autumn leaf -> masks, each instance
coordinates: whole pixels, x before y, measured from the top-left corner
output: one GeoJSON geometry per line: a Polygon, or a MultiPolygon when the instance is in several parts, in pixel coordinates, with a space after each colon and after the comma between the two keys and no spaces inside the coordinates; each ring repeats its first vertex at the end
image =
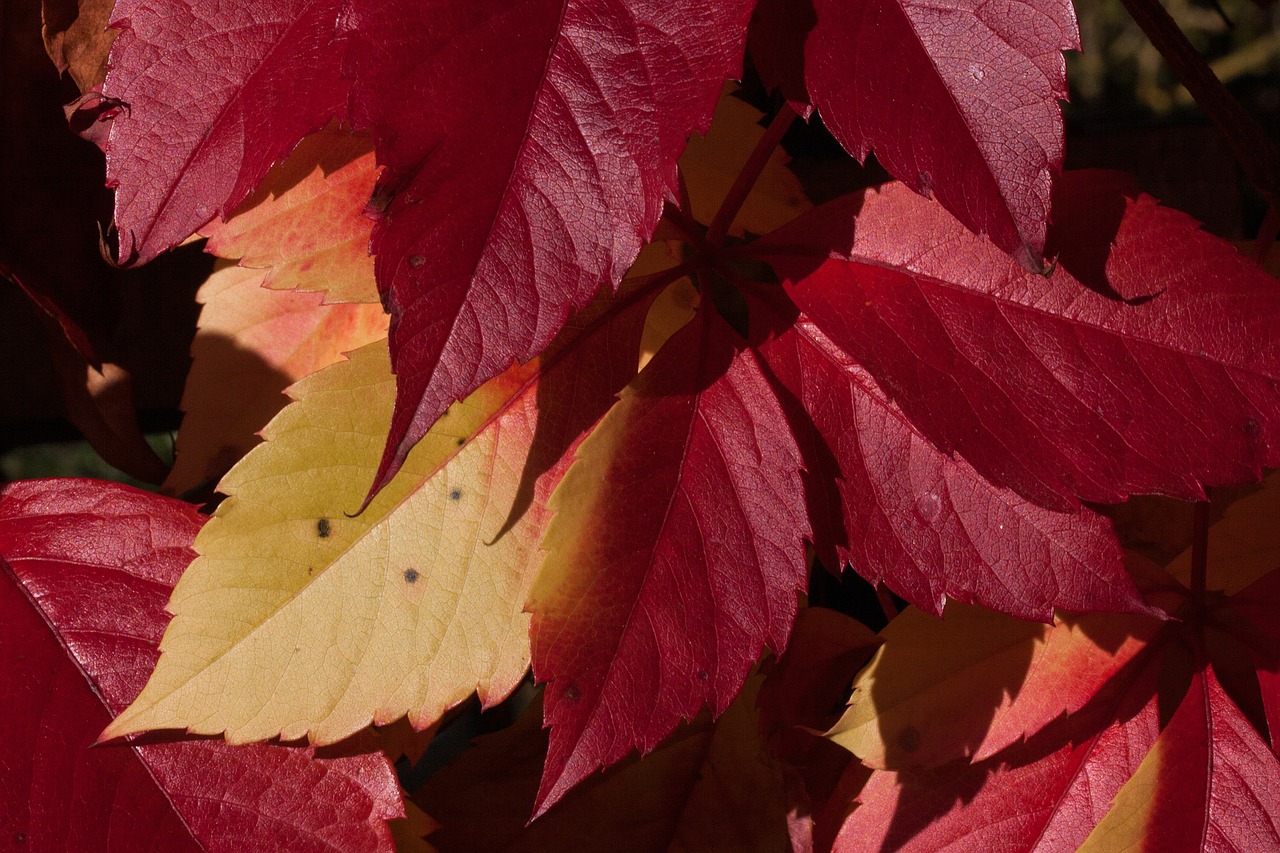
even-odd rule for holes
{"type": "Polygon", "coordinates": [[[242,742],[278,735],[329,744],[372,722],[383,725],[405,715],[421,729],[476,690],[488,705],[501,700],[520,682],[528,666],[528,619],[521,609],[537,563],[548,495],[569,462],[565,454],[609,407],[615,392],[635,374],[641,332],[655,287],[642,287],[601,306],[590,321],[573,329],[559,349],[538,361],[513,368],[454,408],[421,443],[401,476],[363,513],[353,516],[384,439],[395,388],[384,343],[371,345],[295,386],[297,400],[264,430],[265,441],[224,478],[221,487],[229,496],[195,544],[201,556],[184,575],[168,607],[176,615],[161,647],[161,661],[141,697],[108,729],[108,737],[151,728],[182,728],[242,742]]]}
{"type": "Polygon", "coordinates": [[[1041,268],[1053,183],[1063,163],[1063,125],[1059,102],[1067,97],[1064,50],[1081,47],[1071,0],[968,2],[943,7],[909,0],[815,0],[816,22],[805,43],[804,72],[809,96],[834,136],[860,161],[872,150],[888,171],[917,192],[935,199],[971,231],[985,235],[1029,269],[1041,268]]]}
{"type": "Polygon", "coordinates": [[[757,72],[767,87],[779,91],[790,106],[798,115],[809,118],[813,108],[805,79],[804,53],[806,41],[817,19],[812,0],[758,0],[748,30],[748,50],[757,72]]]}
{"type": "Polygon", "coordinates": [[[42,35],[46,50],[60,73],[69,73],[82,93],[101,85],[107,71],[106,60],[117,31],[106,27],[113,5],[112,0],[42,0],[42,35]]]}
{"type": "Polygon", "coordinates": [[[749,676],[740,695],[714,723],[706,712],[680,728],[649,755],[627,759],[579,786],[536,821],[525,825],[536,796],[548,739],[541,725],[541,702],[534,702],[512,727],[480,739],[472,749],[432,778],[414,799],[441,820],[442,828],[428,838],[442,851],[502,850],[525,853],[553,853],[557,851],[635,851],[767,853],[790,849],[781,789],[783,767],[763,748],[754,703],[762,679],[749,676]]]}
{"type": "Polygon", "coordinates": [[[269,270],[262,285],[274,289],[324,293],[325,303],[379,303],[368,245],[373,223],[361,213],[372,193],[378,174],[369,139],[332,126],[305,138],[284,162],[271,169],[259,187],[226,223],[214,220],[200,230],[208,239],[206,251],[224,258],[236,259],[241,267],[269,270]]]}
{"type": "Polygon", "coordinates": [[[1227,695],[1211,667],[1197,674],[1179,707],[1135,773],[1117,795],[1111,810],[1079,849],[1083,853],[1118,850],[1153,851],[1224,851],[1262,849],[1280,844],[1280,760],[1227,695]]]}
{"type": "Polygon", "coordinates": [[[963,459],[940,452],[892,402],[872,377],[838,348],[816,326],[801,315],[783,334],[760,345],[760,354],[801,410],[792,414],[793,423],[817,433],[808,443],[806,486],[819,558],[833,569],[849,564],[873,584],[883,584],[921,608],[939,614],[947,599],[979,604],[1025,618],[1050,619],[1054,607],[1085,609],[1143,609],[1142,601],[1124,569],[1111,527],[1104,518],[1083,507],[1061,513],[1038,506],[1009,489],[992,484],[963,459]]]}
{"type": "Polygon", "coordinates": [[[705,130],[725,78],[738,76],[750,1],[706,0],[675,5],[653,0],[619,0],[609,3],[487,0],[467,3],[355,0],[340,21],[350,42],[345,69],[354,79],[351,120],[373,133],[379,160],[386,168],[377,189],[385,208],[372,236],[379,283],[392,314],[391,351],[399,386],[389,442],[372,491],[385,484],[413,445],[450,404],[511,365],[537,355],[556,335],[569,315],[621,280],[657,224],[664,200],[677,200],[676,161],[691,130],[705,130]],[[430,104],[430,109],[405,109],[405,103],[430,104]]]}
{"type": "Polygon", "coordinates": [[[1203,497],[1202,485],[1258,480],[1262,466],[1280,463],[1277,421],[1280,417],[1280,339],[1271,332],[1280,317],[1280,288],[1227,243],[1198,230],[1193,221],[1127,186],[1120,194],[1111,173],[1082,172],[1064,176],[1064,183],[1087,191],[1101,184],[1100,212],[1113,224],[1116,244],[1104,259],[1083,252],[1092,263],[1076,263],[1069,218],[1055,219],[1055,243],[1063,260],[1048,280],[1020,269],[986,241],[971,235],[945,211],[896,185],[830,203],[762,241],[756,256],[771,257],[798,306],[834,344],[862,365],[923,433],[946,453],[958,452],[983,475],[1053,509],[1070,510],[1079,499],[1114,502],[1134,493],[1161,493],[1192,499],[1203,497]],[[1133,231],[1184,247],[1178,260],[1140,268],[1150,245],[1125,239],[1133,231]],[[819,241],[848,226],[856,211],[857,238],[841,247],[850,259],[821,261],[832,253],[819,241]],[[1115,296],[1140,288],[1152,298],[1125,301],[1115,296]],[[803,259],[806,243],[815,256],[803,259]]]}
{"type": "MultiPolygon", "coordinates": [[[[1033,641],[1015,639],[1027,625],[990,612],[959,610],[963,618],[950,626],[907,614],[894,623],[878,660],[860,678],[849,713],[832,736],[896,771],[875,770],[865,783],[833,849],[937,850],[999,842],[1036,850],[1218,850],[1268,848],[1280,841],[1277,811],[1280,764],[1265,737],[1277,697],[1274,675],[1280,652],[1273,626],[1280,570],[1271,571],[1234,595],[1205,594],[1182,586],[1159,568],[1135,558],[1131,563],[1149,599],[1180,618],[1160,623],[1145,617],[1097,614],[1036,627],[1033,641]],[[904,732],[911,732],[910,746],[927,761],[904,760],[904,732]],[[934,730],[949,744],[941,750],[929,745],[934,730]],[[957,754],[967,756],[934,766],[922,766],[957,754]]],[[[1236,559],[1217,567],[1210,551],[1210,585],[1237,586],[1248,573],[1236,559]]]]}
{"type": "Polygon", "coordinates": [[[539,814],[599,767],[611,765],[635,748],[648,753],[683,719],[692,719],[706,702],[717,715],[729,705],[764,644],[781,651],[796,613],[796,594],[807,580],[803,540],[811,536],[803,505],[799,452],[755,356],[706,302],[698,318],[672,336],[583,445],[552,499],[554,517],[543,542],[548,553],[529,600],[535,676],[548,683],[545,714],[552,736],[536,809],[539,814]]]}
{"type": "Polygon", "coordinates": [[[89,749],[102,727],[137,694],[156,658],[156,646],[167,620],[163,607],[170,588],[193,556],[190,546],[202,519],[189,505],[115,484],[83,480],[48,480],[6,485],[0,491],[0,608],[5,626],[0,681],[6,699],[5,724],[0,730],[0,801],[5,802],[2,836],[24,850],[161,849],[179,851],[241,851],[249,849],[392,851],[388,820],[403,814],[395,774],[381,753],[319,759],[313,750],[266,745],[231,747],[218,741],[133,741],[116,746],[89,749]]]}
{"type": "Polygon", "coordinates": [[[873,768],[901,770],[910,767],[933,767],[963,756],[977,762],[1041,730],[1064,715],[1078,711],[1152,639],[1162,623],[1153,617],[1097,615],[1061,619],[1057,626],[1011,619],[986,609],[951,603],[941,620],[912,608],[883,630],[884,645],[855,681],[848,709],[827,735],[873,768]]]}
{"type": "MultiPolygon", "coordinates": [[[[183,422],[177,438],[175,465],[163,485],[168,494],[182,494],[203,484],[214,486],[227,470],[259,442],[257,432],[289,401],[283,392],[293,382],[341,359],[344,353],[386,337],[387,319],[378,304],[324,305],[320,294],[275,291],[264,288],[264,277],[280,273],[278,268],[268,271],[223,265],[200,287],[197,297],[203,306],[192,348],[192,364],[182,398],[183,422]]],[[[366,292],[374,290],[371,276],[363,281],[366,292]]]]}
{"type": "Polygon", "coordinates": [[[273,0],[269,2],[234,2],[213,7],[168,0],[117,0],[110,23],[120,31],[112,47],[102,94],[108,103],[121,105],[112,111],[105,144],[108,185],[116,188],[114,221],[119,233],[118,259],[121,264],[144,263],[177,244],[216,216],[225,218],[252,192],[273,163],[287,155],[302,137],[344,114],[348,85],[340,76],[340,55],[333,50],[334,24],[342,5],[338,0],[273,0]]]}

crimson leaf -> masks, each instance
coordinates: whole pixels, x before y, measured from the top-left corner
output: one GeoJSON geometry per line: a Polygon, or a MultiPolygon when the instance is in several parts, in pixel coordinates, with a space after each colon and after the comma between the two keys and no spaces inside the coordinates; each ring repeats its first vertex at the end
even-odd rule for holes
{"type": "Polygon", "coordinates": [[[1095,205],[1062,205],[1053,236],[1062,261],[1049,279],[1027,273],[940,208],[895,184],[863,196],[840,199],[766,238],[758,250],[787,278],[794,301],[833,342],[864,366],[924,433],[945,452],[959,451],[982,474],[1054,509],[1069,510],[1082,499],[1117,502],[1134,493],[1164,493],[1188,499],[1203,498],[1202,485],[1257,480],[1262,466],[1280,463],[1280,339],[1273,332],[1280,319],[1280,291],[1273,280],[1225,242],[1198,230],[1192,220],[1117,182],[1110,173],[1083,172],[1063,176],[1070,196],[1095,199],[1095,205]],[[810,232],[824,237],[850,225],[856,211],[857,239],[840,247],[850,260],[827,260],[827,246],[808,242],[810,232]],[[1096,227],[1086,229],[1082,247],[1072,241],[1082,217],[1112,216],[1112,240],[1100,255],[1096,227]],[[1180,248],[1177,257],[1149,263],[1151,238],[1180,248]],[[1121,300],[1125,293],[1155,293],[1151,298],[1121,300]],[[803,258],[806,244],[816,257],[803,258]]]}
{"type": "Polygon", "coordinates": [[[260,744],[233,748],[218,740],[139,742],[90,749],[101,729],[139,693],[156,660],[158,642],[168,620],[163,608],[173,585],[194,555],[189,547],[203,520],[190,505],[120,485],[83,480],[46,480],[12,484],[0,489],[0,610],[5,628],[0,665],[0,688],[6,698],[4,724],[0,729],[0,801],[4,803],[2,837],[30,850],[194,851],[303,850],[390,851],[394,845],[385,823],[402,809],[395,777],[382,753],[319,759],[312,750],[260,744]]]}

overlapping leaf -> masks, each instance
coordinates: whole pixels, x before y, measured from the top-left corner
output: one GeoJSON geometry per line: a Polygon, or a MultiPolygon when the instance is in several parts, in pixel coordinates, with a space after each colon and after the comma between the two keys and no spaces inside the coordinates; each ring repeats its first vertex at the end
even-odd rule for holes
{"type": "Polygon", "coordinates": [[[119,234],[118,259],[123,263],[144,263],[183,240],[216,216],[225,217],[251,193],[273,163],[286,155],[305,136],[344,114],[348,86],[339,76],[341,56],[333,46],[334,23],[343,4],[338,0],[239,0],[214,6],[167,0],[118,0],[111,18],[120,32],[112,48],[102,95],[116,106],[105,145],[108,184],[116,187],[115,224],[119,234]]]}
{"type": "Polygon", "coordinates": [[[841,349],[863,365],[924,434],[945,452],[957,451],[985,476],[1054,509],[1070,510],[1077,498],[1113,502],[1133,493],[1160,492],[1192,499],[1202,496],[1201,485],[1257,480],[1262,466],[1280,463],[1280,339],[1273,331],[1280,319],[1280,291],[1273,280],[1226,243],[1198,230],[1190,219],[1117,182],[1111,173],[1082,172],[1064,176],[1064,194],[1090,202],[1064,205],[1053,238],[1061,263],[1047,280],[1016,267],[990,243],[973,236],[945,211],[896,185],[820,208],[770,237],[759,249],[791,283],[789,292],[806,315],[841,349]],[[1099,242],[1097,225],[1075,233],[1084,210],[1105,223],[1113,245],[1099,242]],[[1148,264],[1157,235],[1162,245],[1180,245],[1178,257],[1148,264]],[[857,212],[856,240],[831,249],[823,241],[840,232],[850,233],[857,212]],[[849,260],[820,259],[845,250],[849,260]],[[807,245],[817,258],[802,258],[807,245]]]}
{"type": "Polygon", "coordinates": [[[228,221],[208,223],[200,232],[209,238],[205,250],[221,257],[236,259],[242,267],[269,270],[263,285],[271,288],[309,292],[324,291],[326,303],[379,302],[368,244],[373,224],[362,212],[374,188],[378,173],[369,139],[332,127],[305,138],[285,161],[271,170],[259,188],[228,221]]]}
{"type": "MultiPolygon", "coordinates": [[[[324,305],[320,294],[280,292],[264,288],[264,279],[273,272],[225,265],[202,285],[197,297],[203,306],[192,348],[193,361],[182,398],[183,422],[177,439],[175,464],[164,484],[166,491],[179,495],[202,484],[215,485],[222,475],[258,442],[257,432],[288,402],[283,392],[291,383],[341,359],[342,354],[385,337],[388,320],[378,304],[324,305]]],[[[364,280],[366,292],[373,294],[372,275],[364,280]]]]}
{"type": "Polygon", "coordinates": [[[968,228],[987,236],[1030,269],[1040,267],[1051,202],[1052,183],[1063,162],[1063,127],[1059,101],[1067,97],[1064,50],[1080,48],[1071,0],[977,2],[973,0],[944,6],[911,0],[815,0],[816,23],[805,44],[805,77],[810,98],[837,139],[860,160],[873,148],[879,161],[895,176],[923,195],[935,197],[968,228]]]}
{"type": "Polygon", "coordinates": [[[539,558],[538,541],[547,517],[546,498],[568,464],[566,452],[611,404],[614,393],[634,375],[647,308],[654,296],[649,287],[602,306],[590,322],[573,330],[558,353],[509,371],[454,408],[425,438],[402,475],[363,513],[352,518],[381,448],[394,393],[385,344],[375,344],[295,386],[299,402],[287,408],[265,431],[266,440],[224,479],[221,488],[230,495],[196,543],[202,555],[184,575],[169,605],[176,617],[163,642],[160,664],[140,698],[112,724],[112,736],[150,728],[184,728],[197,733],[223,733],[235,743],[280,735],[330,743],[372,722],[387,723],[407,713],[419,729],[477,689],[485,702],[499,701],[517,685],[528,667],[528,617],[521,608],[539,558]]]}
{"type": "Polygon", "coordinates": [[[849,563],[873,584],[883,584],[920,607],[939,614],[946,598],[978,604],[1027,618],[1049,619],[1055,607],[1082,609],[1140,609],[1143,604],[1121,563],[1119,548],[1107,521],[1085,507],[1060,513],[1036,505],[1011,490],[994,485],[963,460],[940,452],[884,393],[872,377],[837,348],[815,325],[801,316],[786,333],[761,345],[761,355],[804,412],[794,418],[817,432],[809,446],[807,486],[820,558],[833,568],[849,563]]]}
{"type": "Polygon", "coordinates": [[[703,0],[675,5],[657,0],[551,0],[442,2],[354,0],[341,21],[351,40],[346,69],[354,79],[352,120],[372,129],[384,172],[378,188],[386,208],[373,236],[378,278],[393,316],[391,344],[399,391],[389,444],[375,487],[392,475],[409,449],[451,403],[512,364],[536,356],[556,335],[569,314],[585,306],[602,287],[616,286],[656,226],[665,199],[676,199],[676,161],[691,130],[706,129],[724,78],[738,76],[750,0],[703,0]]]}
{"type": "Polygon", "coordinates": [[[258,441],[256,434],[287,402],[282,392],[291,383],[339,360],[341,355],[385,336],[388,322],[380,306],[367,246],[372,223],[358,213],[377,177],[369,142],[331,127],[304,140],[286,162],[271,170],[263,186],[232,219],[206,226],[207,252],[239,261],[239,268],[221,267],[202,286],[196,297],[203,304],[182,401],[184,419],[177,441],[175,466],[164,484],[167,492],[181,494],[205,482],[211,486],[258,441]]]}
{"type": "Polygon", "coordinates": [[[1082,853],[1117,850],[1185,852],[1189,853],[1265,849],[1280,845],[1280,760],[1227,695],[1211,666],[1195,676],[1177,711],[1135,773],[1117,795],[1111,810],[1079,848],[1082,853]]]}
{"type": "Polygon", "coordinates": [[[698,318],[673,335],[582,446],[551,501],[555,515],[545,537],[546,559],[530,598],[535,676],[547,683],[545,718],[552,729],[547,763],[536,806],[541,813],[578,782],[637,748],[646,752],[707,703],[720,714],[736,694],[764,643],[779,651],[786,641],[805,579],[804,539],[810,536],[801,488],[799,451],[755,356],[706,302],[698,318]]]}
{"type": "Polygon", "coordinates": [[[6,700],[4,724],[0,729],[0,796],[4,843],[26,850],[166,850],[181,851],[308,850],[392,851],[387,820],[403,814],[395,775],[381,753],[321,759],[312,750],[265,745],[231,747],[217,741],[141,742],[89,749],[102,727],[136,695],[156,658],[155,648],[166,621],[164,602],[172,585],[194,555],[189,546],[202,521],[189,505],[113,484],[79,480],[49,480],[7,485],[0,492],[0,608],[5,626],[0,678],[6,700]]]}
{"type": "MultiPolygon", "coordinates": [[[[1273,625],[1280,571],[1272,570],[1230,597],[1198,594],[1135,557],[1148,596],[1182,621],[1158,623],[1145,617],[1096,615],[1035,629],[1042,639],[1002,644],[999,635],[1026,636],[1029,626],[992,613],[960,611],[964,619],[931,624],[916,616],[895,624],[875,666],[863,675],[834,738],[895,771],[876,770],[867,781],[834,849],[936,850],[1001,842],[1024,850],[1200,850],[1266,849],[1280,842],[1280,762],[1266,737],[1278,696],[1274,676],[1280,655],[1273,625]],[[955,657],[969,657],[982,665],[956,669],[955,657]],[[957,753],[973,757],[942,763],[957,753]]],[[[1240,558],[1218,565],[1210,553],[1210,586],[1240,587],[1268,557],[1262,551],[1249,569],[1240,558]]]]}
{"type": "Polygon", "coordinates": [[[766,752],[759,733],[755,702],[761,678],[749,677],[740,695],[714,724],[706,713],[682,728],[647,757],[628,759],[578,787],[538,820],[527,825],[527,817],[533,805],[547,747],[547,735],[541,728],[541,703],[535,702],[511,728],[479,740],[474,748],[431,779],[415,799],[441,820],[442,829],[428,839],[442,851],[502,850],[525,853],[584,851],[649,853],[653,851],[774,853],[788,848],[788,829],[782,793],[782,766],[766,752]]]}

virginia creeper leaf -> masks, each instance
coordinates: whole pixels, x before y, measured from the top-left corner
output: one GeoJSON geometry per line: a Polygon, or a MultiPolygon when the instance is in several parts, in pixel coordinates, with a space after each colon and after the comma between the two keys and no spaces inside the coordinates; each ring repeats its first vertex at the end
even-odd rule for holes
{"type": "MultiPolygon", "coordinates": [[[[1227,243],[1197,230],[1189,218],[1133,191],[1111,199],[1123,209],[1119,233],[1134,229],[1182,247],[1180,262],[1139,270],[1127,255],[1135,244],[1120,238],[1103,267],[1115,293],[1133,292],[1139,275],[1153,299],[1124,301],[1098,291],[1089,264],[1079,279],[1065,262],[1046,280],[1014,265],[990,243],[970,234],[940,207],[892,184],[878,191],[820,208],[783,230],[760,249],[789,280],[794,301],[831,340],[867,369],[921,430],[945,452],[958,451],[984,475],[1054,509],[1071,509],[1076,499],[1117,501],[1132,493],[1159,492],[1190,499],[1203,497],[1202,485],[1257,480],[1262,466],[1280,463],[1280,339],[1273,331],[1280,319],[1280,287],[1227,243]],[[849,261],[804,261],[795,253],[809,223],[817,233],[830,234],[861,203],[849,261]]],[[[1115,185],[1108,173],[1082,172],[1064,176],[1064,183],[1115,185]]],[[[1068,258],[1072,223],[1055,219],[1055,243],[1068,258]]]]}
{"type": "Polygon", "coordinates": [[[237,0],[212,6],[175,0],[117,0],[111,22],[120,32],[110,52],[110,70],[101,89],[106,101],[124,105],[115,109],[105,146],[108,185],[116,187],[115,224],[119,232],[118,258],[122,264],[143,263],[180,242],[216,216],[226,217],[256,186],[273,163],[286,155],[306,135],[344,113],[348,84],[339,77],[341,57],[332,42],[342,0],[237,0]]]}
{"type": "Polygon", "coordinates": [[[1157,738],[1159,727],[1158,703],[1153,699],[1137,710],[1120,710],[1120,717],[1092,735],[1086,727],[1066,723],[1067,735],[1054,738],[1056,749],[1037,741],[1016,746],[988,760],[971,765],[961,759],[928,771],[902,772],[876,771],[859,793],[857,803],[832,847],[833,853],[877,850],[907,853],[977,849],[1035,850],[1039,853],[1075,853],[1093,826],[1106,814],[1111,801],[1157,738]]]}
{"type": "MultiPolygon", "coordinates": [[[[1200,598],[1153,564],[1132,563],[1147,597],[1181,618],[1160,623],[1140,617],[1097,614],[1046,629],[1038,654],[1007,660],[1005,674],[1022,687],[1007,700],[989,679],[967,687],[957,678],[955,696],[938,691],[943,704],[930,704],[926,691],[877,689],[876,681],[887,675],[904,687],[927,679],[933,663],[918,650],[957,657],[998,644],[993,638],[1019,627],[1006,617],[976,612],[972,627],[940,625],[948,641],[927,643],[905,615],[890,625],[899,635],[886,639],[868,690],[857,691],[854,703],[883,701],[884,717],[879,721],[883,742],[901,748],[904,716],[925,719],[924,739],[936,719],[959,719],[987,742],[973,765],[963,758],[932,768],[874,772],[863,788],[834,849],[934,850],[979,847],[1000,839],[1018,849],[1075,851],[1092,832],[1097,849],[1201,849],[1225,849],[1204,828],[1254,832],[1259,843],[1241,843],[1235,850],[1272,847],[1280,764],[1262,736],[1268,720],[1258,698],[1259,678],[1274,672],[1278,652],[1270,594],[1280,583],[1280,572],[1273,572],[1237,596],[1200,598]],[[899,661],[891,662],[894,646],[905,641],[899,661]],[[895,708],[894,698],[905,695],[905,704],[895,708]]],[[[874,733],[842,734],[875,743],[874,733]]],[[[939,681],[950,676],[942,666],[939,681]]]]}
{"type": "Polygon", "coordinates": [[[545,535],[546,559],[530,598],[534,672],[547,686],[545,718],[551,729],[549,753],[535,808],[539,814],[599,767],[613,764],[635,747],[647,753],[682,720],[694,717],[706,702],[717,715],[729,705],[764,643],[780,652],[793,621],[806,567],[802,540],[811,536],[803,504],[799,451],[755,356],[706,302],[698,318],[673,335],[583,445],[552,499],[555,516],[545,535]]]}
{"type": "Polygon", "coordinates": [[[1113,808],[1079,849],[1084,853],[1118,850],[1216,853],[1220,851],[1256,850],[1280,847],[1280,761],[1226,694],[1211,667],[1197,674],[1175,714],[1137,770],[1116,797],[1113,808]]]}
{"type": "Polygon", "coordinates": [[[89,749],[101,728],[138,693],[156,657],[156,646],[167,620],[163,605],[171,587],[193,556],[190,546],[202,520],[190,505],[119,485],[83,480],[48,480],[10,484],[0,489],[0,608],[5,626],[0,681],[6,700],[5,726],[0,727],[0,794],[5,842],[30,851],[93,850],[114,851],[393,850],[386,820],[402,815],[398,783],[381,753],[318,759],[312,750],[263,745],[232,747],[217,741],[141,742],[89,749]]]}
{"type": "Polygon", "coordinates": [[[151,728],[183,728],[196,733],[224,733],[230,742],[305,735],[318,744],[335,741],[371,722],[385,724],[406,714],[421,729],[476,690],[491,705],[515,689],[527,670],[529,618],[521,608],[541,555],[538,546],[547,515],[546,498],[570,461],[566,452],[611,405],[614,393],[633,377],[652,287],[603,305],[590,322],[573,328],[558,353],[510,370],[452,409],[422,441],[403,471],[364,513],[352,517],[380,452],[395,393],[385,343],[373,344],[295,386],[296,399],[264,430],[265,441],[224,478],[221,488],[229,495],[195,544],[201,556],[184,575],[168,606],[176,616],[164,639],[160,663],[140,698],[112,724],[110,736],[151,728]]]}
{"type": "Polygon", "coordinates": [[[914,609],[904,612],[881,633],[886,643],[855,681],[848,709],[827,735],[874,768],[898,770],[916,766],[930,767],[961,757],[982,760],[1026,736],[1033,735],[1064,714],[1078,711],[1145,646],[1162,624],[1154,618],[1093,615],[1061,620],[1057,626],[1016,620],[989,610],[951,603],[941,620],[914,609]]]}
{"type": "Polygon", "coordinates": [[[912,603],[938,615],[946,598],[982,605],[1024,618],[1049,619],[1055,607],[1083,610],[1143,609],[1144,605],[1125,570],[1109,523],[1086,507],[1061,513],[1035,505],[1012,490],[992,484],[963,459],[939,452],[886,395],[872,378],[802,315],[791,329],[760,347],[761,355],[811,419],[819,437],[812,454],[830,457],[811,460],[807,477],[820,557],[833,568],[849,563],[872,584],[883,583],[912,603]]]}
{"type": "Polygon", "coordinates": [[[379,302],[372,259],[367,250],[373,223],[360,212],[372,193],[378,173],[369,139],[332,127],[306,137],[285,161],[270,170],[261,185],[228,222],[213,221],[200,230],[209,239],[205,250],[220,257],[238,259],[240,266],[270,270],[263,285],[275,289],[325,292],[325,302],[379,302]]]}
{"type": "Polygon", "coordinates": [[[978,2],[974,0],[942,6],[913,0],[815,0],[817,21],[805,44],[805,73],[809,94],[828,128],[849,152],[862,161],[873,148],[884,168],[919,193],[935,198],[969,229],[985,235],[1031,270],[1040,268],[1051,201],[1052,182],[1063,163],[1063,124],[1058,101],[1067,97],[1063,49],[1080,49],[1075,16],[1070,0],[978,2]]]}
{"type": "Polygon", "coordinates": [[[113,4],[112,0],[42,0],[42,35],[46,50],[59,72],[70,74],[81,92],[96,88],[105,79],[107,55],[116,35],[116,31],[107,27],[113,4]]]}
{"type": "Polygon", "coordinates": [[[675,5],[657,0],[479,0],[350,0],[339,22],[350,42],[345,71],[354,78],[351,117],[357,126],[371,129],[384,172],[377,187],[383,211],[371,242],[380,286],[392,316],[391,349],[398,390],[389,443],[370,494],[392,477],[411,447],[452,403],[517,361],[533,358],[557,335],[569,315],[585,306],[602,287],[615,287],[654,231],[665,199],[677,200],[676,161],[691,130],[705,130],[725,78],[738,76],[751,0],[703,0],[675,5]]]}
{"type": "Polygon", "coordinates": [[[525,825],[536,795],[548,738],[541,725],[541,702],[534,702],[511,728],[479,739],[474,748],[432,778],[414,799],[440,819],[442,828],[428,839],[442,851],[500,850],[523,853],[598,851],[697,853],[708,851],[776,853],[789,848],[782,795],[782,766],[766,752],[759,733],[755,701],[761,678],[749,677],[740,695],[715,723],[706,712],[680,728],[649,755],[627,759],[577,787],[539,819],[525,825]]]}
{"type": "MultiPolygon", "coordinates": [[[[323,304],[320,294],[283,292],[264,288],[264,278],[280,272],[224,265],[202,285],[196,297],[203,305],[191,351],[193,360],[182,398],[184,417],[177,439],[175,465],[163,484],[168,493],[181,494],[204,483],[214,486],[225,472],[259,442],[257,433],[288,401],[283,392],[289,384],[341,359],[342,354],[385,337],[388,320],[378,304],[323,304]]],[[[371,272],[364,280],[364,291],[376,298],[371,272]]]]}

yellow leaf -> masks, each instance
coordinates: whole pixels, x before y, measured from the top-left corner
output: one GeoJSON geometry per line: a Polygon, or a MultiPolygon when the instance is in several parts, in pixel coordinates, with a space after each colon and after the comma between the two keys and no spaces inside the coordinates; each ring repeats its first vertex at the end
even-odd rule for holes
{"type": "Polygon", "coordinates": [[[499,700],[517,686],[527,666],[528,617],[520,612],[538,539],[543,511],[533,506],[507,535],[493,542],[513,503],[528,437],[516,435],[515,415],[500,429],[479,429],[519,392],[531,369],[509,371],[451,409],[412,453],[403,471],[362,515],[351,519],[376,468],[390,416],[395,386],[384,341],[354,352],[350,360],[307,378],[293,389],[300,402],[285,409],[264,431],[266,440],[228,474],[221,487],[229,496],[196,541],[199,557],[181,578],[168,607],[175,616],[161,644],[161,660],[141,696],[110,726],[110,736],[152,728],[183,728],[206,735],[224,732],[231,742],[309,735],[318,744],[336,741],[372,722],[385,724],[407,713],[419,729],[474,691],[499,700]]]}
{"type": "Polygon", "coordinates": [[[1105,614],[1058,620],[1056,626],[1019,620],[978,607],[949,601],[941,621],[912,607],[883,630],[884,645],[855,680],[847,711],[827,735],[873,768],[899,770],[911,767],[932,767],[963,756],[980,761],[1063,715],[1081,708],[1111,675],[1136,654],[1163,624],[1154,618],[1105,614]]]}
{"type": "Polygon", "coordinates": [[[221,260],[196,296],[203,306],[192,350],[193,363],[183,393],[182,408],[185,414],[176,445],[176,461],[163,486],[165,492],[179,495],[204,483],[216,483],[231,466],[258,443],[257,432],[288,402],[283,390],[295,381],[341,359],[343,353],[385,337],[389,320],[378,305],[323,305],[319,294],[272,291],[263,288],[264,270],[240,268],[221,260]]]}
{"type": "Polygon", "coordinates": [[[407,714],[415,728],[424,728],[475,690],[486,704],[501,700],[517,686],[529,665],[528,616],[522,609],[541,555],[538,544],[548,517],[545,501],[571,460],[571,450],[635,373],[641,333],[653,293],[635,293],[602,301],[543,367],[537,361],[513,368],[450,409],[414,449],[401,472],[360,516],[352,517],[375,473],[390,419],[395,389],[385,341],[354,352],[350,359],[304,379],[290,392],[298,398],[264,429],[265,440],[225,477],[221,489],[229,496],[195,541],[200,556],[184,574],[169,601],[173,619],[162,641],[159,663],[139,698],[102,735],[106,738],[158,727],[225,735],[230,742],[307,736],[316,743],[333,743],[370,723],[385,724],[407,714]]]}

